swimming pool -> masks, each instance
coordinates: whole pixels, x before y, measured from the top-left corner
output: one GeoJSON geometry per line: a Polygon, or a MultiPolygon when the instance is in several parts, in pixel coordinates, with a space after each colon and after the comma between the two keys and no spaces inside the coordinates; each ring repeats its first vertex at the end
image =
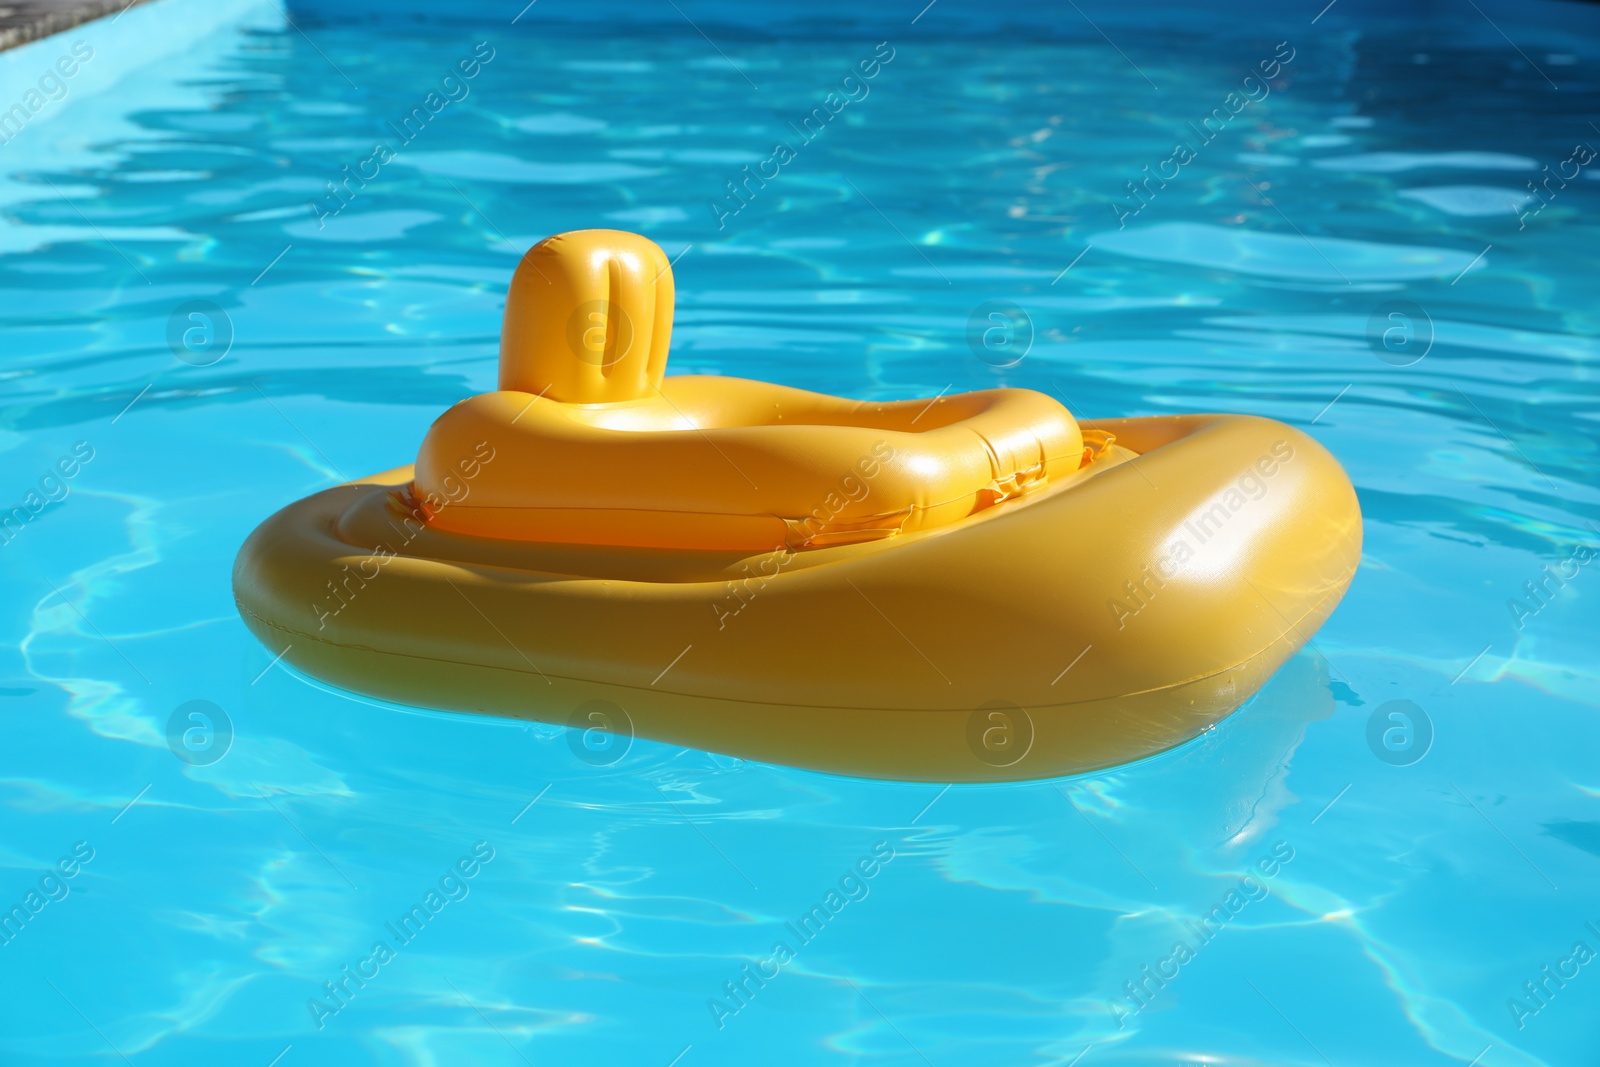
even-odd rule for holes
{"type": "Polygon", "coordinates": [[[1311,4],[1284,11],[937,4],[861,12],[824,6],[465,4],[432,16],[350,1],[331,14],[247,4],[152,67],[135,65],[136,46],[194,14],[162,0],[9,54],[35,85],[80,40],[94,52],[0,148],[3,507],[24,509],[0,540],[5,636],[0,662],[0,912],[24,907],[0,946],[0,1062],[178,1064],[1105,1064],[1577,1064],[1600,1049],[1600,944],[1596,611],[1596,162],[1587,164],[1598,9],[1576,4],[1311,4]],[[520,253],[545,234],[592,225],[639,230],[676,258],[675,373],[731,373],[866,399],[1011,384],[1052,392],[1085,418],[1217,410],[1268,415],[1312,432],[1351,472],[1367,522],[1363,569],[1331,622],[1247,706],[1200,739],[1160,757],[1084,778],[993,786],[867,783],[639,741],[596,752],[563,728],[399,709],[329,690],[276,664],[239,622],[228,584],[234,552],[264,516],[317,489],[406,462],[439,410],[492,384],[503,290],[520,253]],[[1001,353],[982,343],[992,301],[1021,311],[1001,353]],[[121,63],[127,75],[90,96],[78,86],[121,63]]]}

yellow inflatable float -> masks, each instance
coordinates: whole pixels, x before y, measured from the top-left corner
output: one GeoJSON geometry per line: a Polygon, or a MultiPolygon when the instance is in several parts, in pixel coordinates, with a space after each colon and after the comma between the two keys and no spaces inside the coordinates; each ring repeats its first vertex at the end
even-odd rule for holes
{"type": "Polygon", "coordinates": [[[1362,524],[1354,491],[1339,464],[1308,435],[1268,419],[1213,414],[1079,423],[1051,397],[1018,388],[888,403],[852,401],[749,380],[665,374],[674,303],[671,265],[656,244],[636,235],[595,229],[554,236],[534,247],[517,268],[507,301],[497,391],[465,399],[436,420],[412,465],[319,492],[270,516],[243,545],[234,569],[234,592],[245,623],[272,652],[313,677],[397,703],[572,724],[778,763],[860,776],[947,782],[1036,778],[1088,771],[1163,751],[1207,730],[1248,698],[1313,634],[1343,596],[1359,560],[1362,524]]]}

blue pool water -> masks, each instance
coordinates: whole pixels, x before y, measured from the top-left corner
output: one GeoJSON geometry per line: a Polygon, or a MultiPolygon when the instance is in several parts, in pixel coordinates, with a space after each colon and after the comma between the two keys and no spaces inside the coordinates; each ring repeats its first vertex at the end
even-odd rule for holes
{"type": "MultiPolygon", "coordinates": [[[[0,544],[0,908],[28,912],[0,947],[0,1064],[602,1064],[1251,1065],[1580,1065],[1600,1053],[1600,943],[1600,724],[1596,456],[1598,161],[1578,163],[1591,126],[1600,8],[1546,2],[1189,8],[916,4],[859,9],[610,4],[577,11],[467,2],[425,18],[393,5],[258,8],[92,96],[66,96],[0,148],[0,505],[39,504],[0,544]],[[1008,385],[1050,390],[1087,418],[1215,410],[1269,415],[1313,432],[1351,472],[1367,522],[1362,569],[1332,621],[1251,703],[1210,733],[1162,757],[1080,779],[955,788],[839,779],[638,740],[618,762],[581,758],[562,728],[380,707],[275,666],[236,617],[228,579],[237,546],[272,511],[323,486],[409,462],[432,417],[492,384],[502,293],[519,254],[544,234],[597,225],[638,230],[678,257],[674,371],[736,374],[869,399],[1008,385]],[[1034,338],[1025,356],[969,344],[969,316],[990,300],[1023,309],[1034,338]],[[394,154],[336,215],[324,184],[370,163],[380,141],[394,154]],[[769,161],[781,139],[794,157],[735,202],[724,184],[769,161]],[[810,140],[798,128],[833,91],[847,99],[810,140]],[[433,92],[440,106],[408,141],[394,130],[433,92]],[[791,926],[833,894],[837,913],[801,938],[791,926]],[[843,80],[882,43],[893,53],[869,81],[843,80]],[[435,893],[425,925],[391,929],[435,893]],[[443,81],[477,54],[474,78],[443,81]]],[[[131,61],[127,42],[88,26],[26,52],[41,73],[76,39],[101,42],[83,77],[131,61]]],[[[124,17],[153,41],[188,18],[182,0],[161,0],[124,17]]]]}

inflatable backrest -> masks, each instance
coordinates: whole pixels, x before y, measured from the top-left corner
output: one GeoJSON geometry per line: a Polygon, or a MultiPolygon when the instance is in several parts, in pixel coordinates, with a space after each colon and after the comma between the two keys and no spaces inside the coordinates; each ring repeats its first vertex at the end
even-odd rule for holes
{"type": "Polygon", "coordinates": [[[666,367],[674,307],[674,284],[670,263],[661,248],[645,237],[621,231],[598,229],[566,232],[541,241],[525,255],[512,278],[503,325],[498,387],[540,395],[563,402],[588,404],[638,400],[656,395],[666,367]]]}

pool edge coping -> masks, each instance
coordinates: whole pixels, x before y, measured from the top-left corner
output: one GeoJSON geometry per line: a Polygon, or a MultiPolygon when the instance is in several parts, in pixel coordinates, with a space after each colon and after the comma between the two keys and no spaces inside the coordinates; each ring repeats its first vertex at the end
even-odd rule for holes
{"type": "Polygon", "coordinates": [[[41,39],[65,32],[83,24],[114,14],[118,15],[132,7],[151,0],[21,0],[13,5],[15,13],[0,20],[0,53],[41,39]]]}

